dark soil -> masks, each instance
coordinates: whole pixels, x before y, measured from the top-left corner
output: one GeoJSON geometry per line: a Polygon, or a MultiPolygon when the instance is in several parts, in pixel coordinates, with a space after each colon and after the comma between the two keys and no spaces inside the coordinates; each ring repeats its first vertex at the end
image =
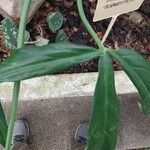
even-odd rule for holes
{"type": "Polygon", "coordinates": [[[6,58],[10,56],[11,52],[8,48],[7,50],[3,44],[4,42],[3,41],[3,37],[2,39],[3,34],[1,30],[0,31],[0,62],[5,60],[6,58]]]}
{"type": "MultiPolygon", "coordinates": [[[[91,46],[96,47],[96,45],[88,34],[83,25],[78,14],[76,4],[76,0],[47,0],[41,7],[29,24],[28,23],[27,29],[30,33],[31,37],[31,40],[35,41],[35,37],[42,34],[44,38],[48,38],[53,43],[56,35],[49,30],[46,19],[48,13],[54,11],[58,11],[62,13],[65,19],[63,27],[62,27],[67,34],[70,42],[87,45],[91,46]]],[[[119,16],[110,34],[105,43],[106,47],[121,48],[130,48],[134,49],[145,57],[149,62],[150,60],[150,4],[150,0],[145,0],[143,4],[137,12],[138,12],[142,15],[143,21],[139,23],[135,23],[135,22],[129,19],[129,13],[119,16]]],[[[110,19],[108,19],[94,23],[92,22],[93,16],[94,11],[96,6],[97,0],[92,0],[90,1],[84,0],[84,7],[86,15],[97,34],[101,38],[102,38],[109,24],[110,19]]],[[[95,60],[78,65],[70,69],[65,71],[64,73],[68,73],[89,72],[94,72],[98,70],[97,65],[97,59],[95,60]]],[[[114,69],[119,70],[121,69],[120,65],[114,61],[114,69]]]]}

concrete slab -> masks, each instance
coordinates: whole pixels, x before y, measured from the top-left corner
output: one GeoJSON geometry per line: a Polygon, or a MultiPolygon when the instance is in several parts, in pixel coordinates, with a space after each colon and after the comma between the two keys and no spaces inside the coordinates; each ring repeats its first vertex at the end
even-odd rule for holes
{"type": "MultiPolygon", "coordinates": [[[[33,150],[83,150],[85,145],[77,144],[74,140],[74,132],[79,123],[84,121],[89,120],[91,108],[91,102],[97,78],[98,73],[88,73],[86,74],[75,74],[47,76],[23,81],[21,85],[20,104],[18,115],[18,118],[25,118],[29,122],[31,129],[31,138],[30,145],[33,150]]],[[[135,94],[137,91],[132,83],[129,79],[124,72],[116,72],[115,74],[117,94],[119,95],[121,107],[121,121],[120,134],[118,139],[118,143],[117,150],[133,149],[150,147],[150,116],[143,116],[140,111],[138,103],[139,96],[135,94]]],[[[4,105],[4,108],[7,114],[7,118],[9,118],[10,110],[10,105],[12,89],[13,83],[0,83],[0,97],[4,105]]]]}
{"type": "MultiPolygon", "coordinates": [[[[66,97],[83,96],[91,96],[93,95],[97,79],[98,73],[81,73],[79,74],[70,74],[56,75],[46,76],[38,78],[34,78],[29,80],[22,81],[21,83],[20,100],[26,101],[38,99],[60,98],[66,97]]],[[[137,93],[137,91],[133,84],[129,79],[127,75],[122,71],[117,71],[116,73],[115,71],[116,89],[118,94],[137,93]]],[[[11,99],[13,83],[1,83],[0,86],[0,97],[2,101],[10,101],[11,99]]]]}
{"type": "MultiPolygon", "coordinates": [[[[4,16],[4,17],[8,17],[14,19],[12,20],[18,21],[20,17],[22,9],[22,7],[24,0],[0,0],[0,14],[4,16]]],[[[32,0],[32,1],[28,17],[28,19],[29,21],[35,12],[45,0],[32,0]]]]}
{"type": "MultiPolygon", "coordinates": [[[[20,102],[20,105],[18,114],[18,118],[24,118],[29,122],[31,133],[30,144],[31,150],[84,150],[85,145],[77,144],[74,140],[74,134],[75,130],[80,123],[84,121],[88,121],[90,116],[91,107],[91,103],[92,97],[74,97],[70,98],[54,99],[45,100],[25,101],[20,102]]],[[[139,110],[138,103],[138,99],[139,101],[138,95],[134,94],[130,94],[128,95],[120,95],[119,97],[121,108],[121,123],[120,132],[118,140],[117,150],[135,149],[140,148],[145,148],[150,146],[150,116],[143,116],[139,110]]],[[[5,110],[8,115],[10,112],[10,103],[7,101],[5,110]]]]}

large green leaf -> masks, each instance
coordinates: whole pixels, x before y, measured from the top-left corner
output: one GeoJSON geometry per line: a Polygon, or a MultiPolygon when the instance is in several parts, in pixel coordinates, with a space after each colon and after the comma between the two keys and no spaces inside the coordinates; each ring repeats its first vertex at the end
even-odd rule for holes
{"type": "Polygon", "coordinates": [[[3,109],[1,103],[0,104],[0,144],[4,146],[5,146],[7,134],[7,126],[5,117],[3,109]]]}
{"type": "Polygon", "coordinates": [[[44,75],[51,74],[72,66],[92,59],[99,56],[101,54],[98,50],[91,47],[85,46],[80,46],[72,44],[50,44],[50,45],[39,47],[25,47],[14,52],[14,54],[9,58],[7,60],[0,64],[0,82],[9,81],[16,81],[30,78],[44,75]]]}
{"type": "Polygon", "coordinates": [[[93,107],[91,121],[89,131],[88,150],[115,150],[116,143],[119,125],[119,105],[117,99],[115,88],[114,79],[114,71],[112,65],[112,61],[108,53],[106,51],[103,57],[102,57],[100,62],[99,65],[100,69],[99,70],[99,75],[95,91],[93,107]]]}
{"type": "Polygon", "coordinates": [[[138,90],[142,99],[141,101],[142,109],[145,114],[150,113],[150,63],[149,63],[140,55],[136,52],[132,50],[126,49],[119,49],[121,50],[111,51],[110,50],[110,54],[122,65],[123,69],[127,74],[134,84],[138,90]]]}

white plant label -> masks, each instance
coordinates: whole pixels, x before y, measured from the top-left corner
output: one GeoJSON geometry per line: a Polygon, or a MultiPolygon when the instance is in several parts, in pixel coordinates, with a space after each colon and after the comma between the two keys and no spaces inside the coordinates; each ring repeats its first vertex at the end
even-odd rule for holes
{"type": "Polygon", "coordinates": [[[130,12],[138,9],[142,4],[144,0],[98,0],[98,1],[94,17],[93,21],[97,21],[112,17],[118,16],[124,13],[130,12]]]}

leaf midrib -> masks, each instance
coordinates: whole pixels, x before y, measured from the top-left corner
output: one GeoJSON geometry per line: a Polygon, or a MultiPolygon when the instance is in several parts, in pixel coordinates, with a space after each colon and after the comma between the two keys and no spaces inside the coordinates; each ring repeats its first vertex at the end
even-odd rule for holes
{"type": "MultiPolygon", "coordinates": [[[[108,69],[106,69],[107,67],[107,61],[106,56],[107,58],[106,54],[107,55],[105,51],[104,53],[104,57],[103,55],[104,61],[104,70],[105,74],[104,72],[105,76],[104,74],[105,84],[105,89],[108,89],[107,88],[108,82],[107,81],[107,77],[109,73],[108,74],[108,69]]],[[[108,114],[108,108],[109,110],[108,106],[109,102],[108,98],[107,94],[108,96],[107,91],[108,90],[105,90],[105,99],[106,97],[105,102],[105,106],[104,113],[105,111],[104,116],[107,116],[108,114]]],[[[105,118],[104,123],[104,131],[102,139],[102,144],[104,142],[106,134],[107,125],[108,119],[108,117],[103,117],[105,118]]],[[[103,144],[101,146],[101,150],[103,145],[103,144]]]]}

